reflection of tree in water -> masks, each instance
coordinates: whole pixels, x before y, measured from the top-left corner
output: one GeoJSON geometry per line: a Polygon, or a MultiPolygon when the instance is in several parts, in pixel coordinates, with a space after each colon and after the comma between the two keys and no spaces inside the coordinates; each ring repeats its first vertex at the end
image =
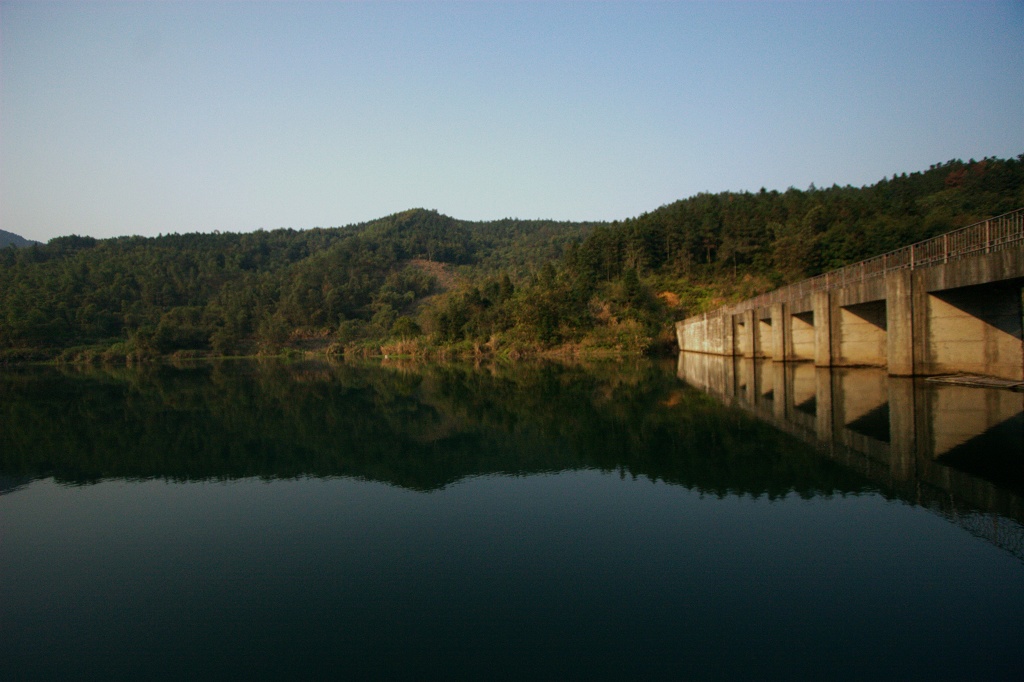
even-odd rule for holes
{"type": "Polygon", "coordinates": [[[19,368],[0,377],[0,473],[5,476],[53,476],[64,482],[86,483],[112,477],[184,480],[250,477],[349,476],[423,490],[437,489],[467,476],[498,473],[518,474],[592,468],[671,482],[716,495],[838,494],[866,490],[865,479],[817,456],[814,450],[742,413],[719,405],[714,399],[679,384],[672,369],[645,362],[584,366],[536,363],[478,368],[459,365],[389,368],[372,365],[264,362],[224,362],[177,368],[158,366],[109,372],[92,369],[19,368]]]}

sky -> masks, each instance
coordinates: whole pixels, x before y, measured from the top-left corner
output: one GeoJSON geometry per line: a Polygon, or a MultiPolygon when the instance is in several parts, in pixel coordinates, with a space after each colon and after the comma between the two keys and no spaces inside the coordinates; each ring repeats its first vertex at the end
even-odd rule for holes
{"type": "Polygon", "coordinates": [[[0,2],[0,229],[41,241],[67,234],[110,236],[342,226],[421,206],[464,220],[500,219],[613,220],[632,217],[702,192],[864,185],[956,158],[1015,157],[1024,153],[1024,2],[285,2],[0,2]]]}

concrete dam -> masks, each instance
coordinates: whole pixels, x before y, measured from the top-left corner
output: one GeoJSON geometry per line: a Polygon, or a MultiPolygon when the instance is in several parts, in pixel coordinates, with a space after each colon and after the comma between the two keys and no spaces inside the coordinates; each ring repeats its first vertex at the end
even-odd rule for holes
{"type": "Polygon", "coordinates": [[[1013,211],[729,306],[675,323],[679,350],[725,356],[768,359],[779,362],[807,361],[819,367],[883,367],[891,376],[919,376],[966,373],[984,375],[1019,382],[1024,381],[1024,208],[1013,211]]]}

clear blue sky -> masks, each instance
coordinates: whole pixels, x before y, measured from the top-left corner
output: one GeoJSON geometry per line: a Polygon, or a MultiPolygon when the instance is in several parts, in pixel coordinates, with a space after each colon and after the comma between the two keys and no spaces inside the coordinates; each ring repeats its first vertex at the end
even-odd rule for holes
{"type": "Polygon", "coordinates": [[[71,232],[93,236],[346,225],[414,207],[432,208],[459,218],[622,219],[697,193],[872,183],[954,158],[1011,157],[1024,153],[1024,3],[800,2],[796,3],[520,2],[360,3],[302,2],[1,2],[0,7],[0,228],[40,241],[71,232]]]}

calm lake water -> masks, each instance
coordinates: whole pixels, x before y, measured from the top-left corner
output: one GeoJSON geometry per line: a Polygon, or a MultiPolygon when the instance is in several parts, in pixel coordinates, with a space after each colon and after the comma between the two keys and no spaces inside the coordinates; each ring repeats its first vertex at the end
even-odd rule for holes
{"type": "Polygon", "coordinates": [[[682,356],[678,362],[570,366],[521,364],[491,368],[372,366],[240,362],[133,370],[5,368],[0,372],[0,677],[7,679],[439,678],[444,679],[609,679],[838,678],[1019,679],[1024,663],[1024,394],[888,379],[877,370],[815,371],[813,367],[682,356]]]}

